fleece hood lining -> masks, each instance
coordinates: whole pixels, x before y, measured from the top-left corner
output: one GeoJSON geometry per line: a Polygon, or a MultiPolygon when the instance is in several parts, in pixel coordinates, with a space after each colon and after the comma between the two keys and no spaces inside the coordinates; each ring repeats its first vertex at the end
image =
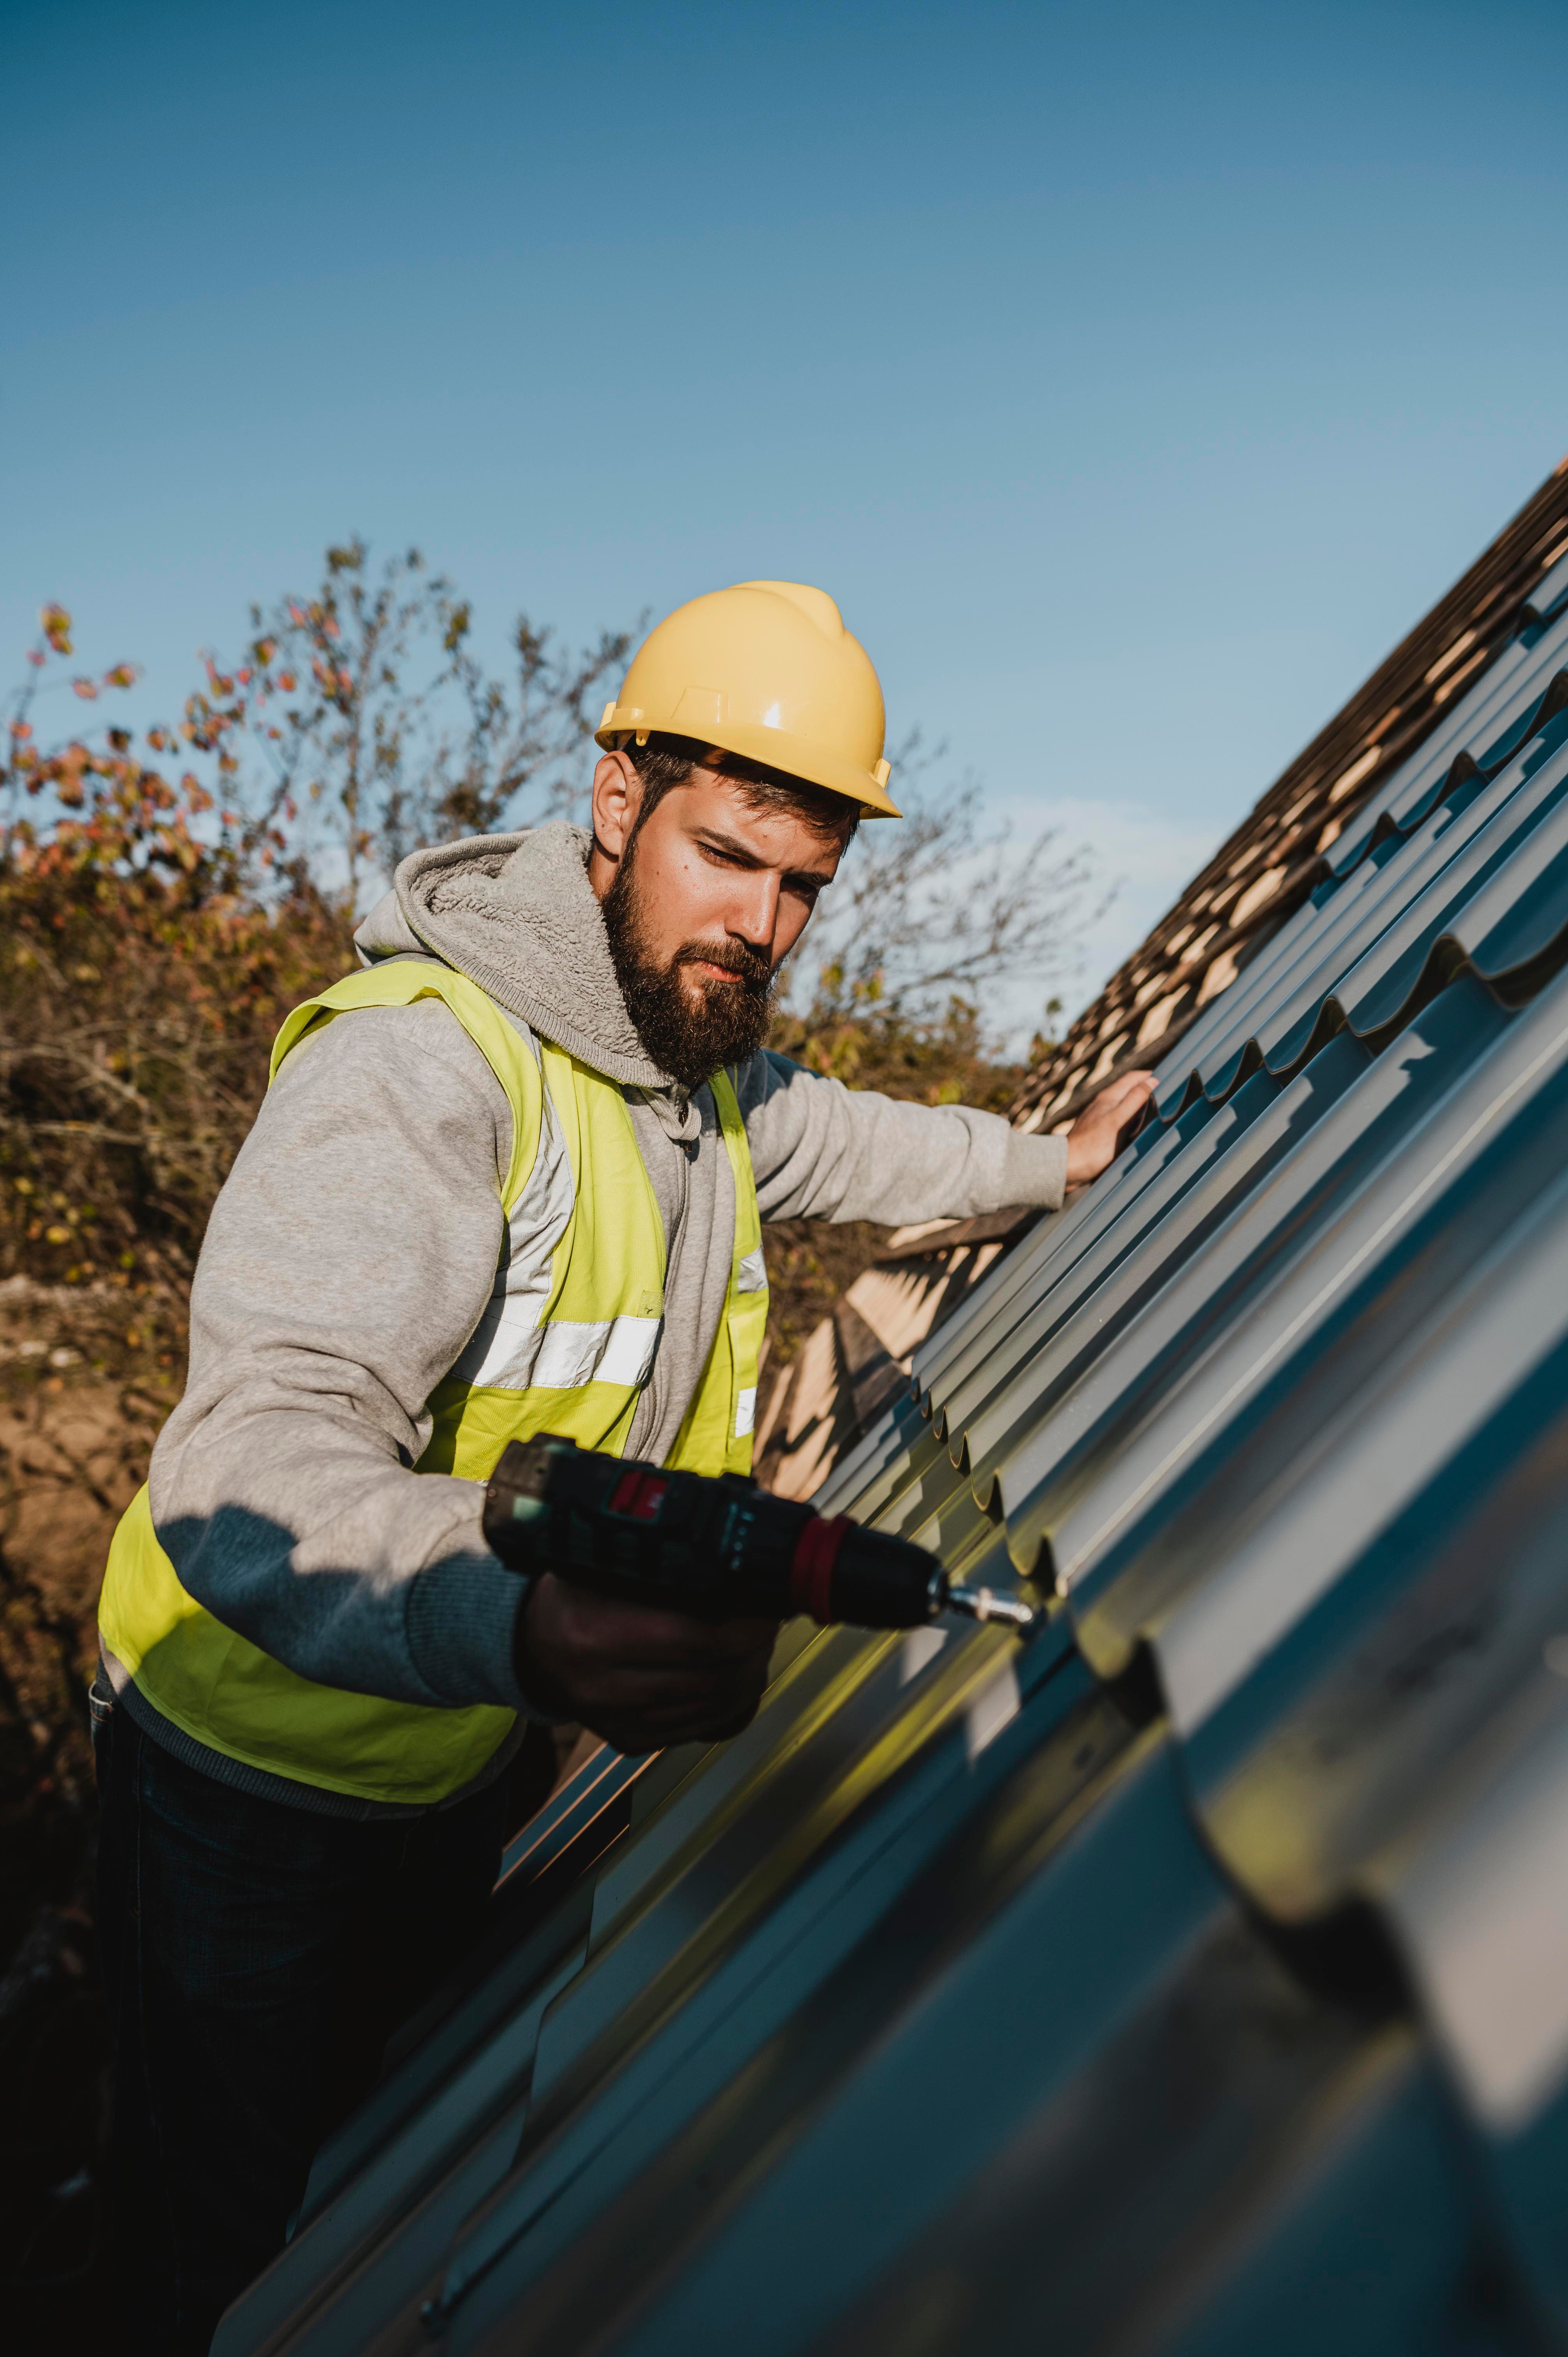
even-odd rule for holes
{"type": "Polygon", "coordinates": [[[599,902],[585,875],[592,837],[584,828],[560,822],[509,835],[474,837],[414,852],[398,865],[392,888],[356,931],[355,943],[366,963],[423,948],[464,974],[531,1028],[617,1083],[664,1098],[684,1131],[689,1113],[684,1092],[650,1059],[628,1012],[616,973],[599,902]]]}

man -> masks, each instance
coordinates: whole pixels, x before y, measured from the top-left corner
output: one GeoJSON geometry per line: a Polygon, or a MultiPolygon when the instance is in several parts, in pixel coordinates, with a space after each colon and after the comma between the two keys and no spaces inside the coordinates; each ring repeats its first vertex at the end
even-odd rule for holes
{"type": "Polygon", "coordinates": [[[865,813],[893,818],[876,674],[829,597],[796,585],[756,582],[693,601],[653,631],[602,723],[588,833],[564,824],[415,853],[356,936],[364,968],[292,1015],[278,1039],[271,1091],[215,1208],[192,1291],[189,1385],[114,1540],[101,1612],[102,1920],[117,2046],[113,2291],[127,2347],[202,2352],[224,2307],[281,2244],[317,2143],[370,2086],[388,2029],[431,1988],[477,1925],[499,1858],[507,1767],[528,1721],[580,1721],[628,1752],[736,1733],[756,1711],[776,1630],[749,1620],[714,1627],[515,1577],[484,1546],[480,1488],[507,1441],[539,1430],[705,1472],[747,1469],[767,1297],[758,1216],[907,1221],[1062,1202],[1065,1187],[1097,1176],[1153,1082],[1139,1074],[1096,1103],[1067,1140],[1022,1136],[993,1115],[854,1094],[763,1049],[772,983],[865,813]]]}

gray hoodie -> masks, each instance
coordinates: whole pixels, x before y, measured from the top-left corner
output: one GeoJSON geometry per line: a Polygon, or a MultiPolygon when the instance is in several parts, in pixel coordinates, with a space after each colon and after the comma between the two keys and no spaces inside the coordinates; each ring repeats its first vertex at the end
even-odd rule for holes
{"type": "MultiPolygon", "coordinates": [[[[217,1618],[307,1679],[430,1706],[499,1704],[527,1714],[511,1660],[520,1583],[483,1544],[478,1484],[412,1470],[432,1430],[425,1401],[462,1354],[503,1277],[509,1251],[499,1191],[510,1160],[510,1110],[488,1062],[442,1003],[424,999],[406,1007],[363,1010],[310,1035],[284,1064],[213,1210],[192,1290],[188,1386],[156,1445],[149,1479],[154,1524],[184,1587],[217,1618]]],[[[620,996],[580,829],[558,823],[530,834],[468,840],[413,855],[355,938],[364,963],[411,955],[445,962],[480,984],[522,1034],[546,1037],[622,1086],[667,1230],[665,1322],[627,1452],[661,1460],[673,1442],[719,1327],[735,1233],[733,1180],[709,1088],[689,1098],[649,1060],[620,996]]],[[[1021,1135],[997,1116],[961,1107],[926,1108],[846,1088],[765,1050],[735,1071],[764,1220],[804,1216],[902,1222],[1026,1205],[1060,1208],[1067,1164],[1063,1140],[1021,1135]]],[[[111,1659],[111,1680],[145,1730],[222,1781],[337,1814],[389,1813],[255,1771],[203,1749],[162,1719],[111,1659]]]]}

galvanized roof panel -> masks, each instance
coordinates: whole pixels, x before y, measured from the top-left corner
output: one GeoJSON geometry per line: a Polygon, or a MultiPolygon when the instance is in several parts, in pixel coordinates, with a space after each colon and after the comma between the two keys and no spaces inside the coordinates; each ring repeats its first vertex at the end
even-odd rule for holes
{"type": "MultiPolygon", "coordinates": [[[[1159,1093],[1160,1109],[1168,1116],[1197,1084],[1214,1096],[1222,1094],[1260,1057],[1277,1071],[1288,1071],[1310,1048],[1330,996],[1430,887],[1449,896],[1432,907],[1459,906],[1475,881],[1477,855],[1468,848],[1477,835],[1487,845],[1478,860],[1496,856],[1497,836],[1530,823],[1534,799],[1561,784],[1561,773],[1549,760],[1563,735],[1559,711],[1493,769],[1472,765],[1434,800],[1423,795],[1424,809],[1409,831],[1391,828],[1340,882],[1326,885],[1265,951],[1255,977],[1246,975],[1216,1006],[1213,1020],[1190,1036],[1159,1093]],[[1544,764],[1554,770],[1546,782],[1534,775],[1544,764]],[[1512,805],[1527,785],[1530,792],[1517,809],[1512,805]]],[[[1548,699],[1532,694],[1526,710],[1534,715],[1548,699]]],[[[1397,1019],[1398,1000],[1387,1006],[1381,1020],[1397,1019]]],[[[1567,616],[1561,635],[1568,651],[1567,616]]]]}
{"type": "MultiPolygon", "coordinates": [[[[1099,1654],[1114,1625],[1126,1643],[1156,1594],[1165,1599],[1213,1564],[1214,1514],[1235,1525],[1275,1460],[1299,1467],[1313,1436],[1405,1340],[1485,1251],[1492,1221],[1518,1216],[1542,1178],[1537,1140],[1555,1135],[1555,1103],[1568,1051],[1568,991],[1556,989],[1533,1020],[1507,1024],[1471,987],[1447,992],[1332,1110],[1283,1174],[1278,1195],[1249,1207],[1216,1247],[1216,1283],[1243,1273],[1251,1281],[1190,1382],[1165,1383],[1137,1426],[1122,1414],[1121,1451],[1108,1484],[1087,1493],[1050,1533],[1058,1577],[1072,1596],[1083,1641],[1099,1654]]],[[[1047,1502],[1036,1494],[1019,1513],[1013,1544],[1020,1549],[1047,1502]]],[[[1190,1358],[1174,1307],[1161,1329],[1190,1358]]],[[[1193,1269],[1184,1281],[1201,1300],[1208,1270],[1193,1269]]]]}
{"type": "Polygon", "coordinates": [[[1313,888],[1356,866],[1397,807],[1402,826],[1423,813],[1423,796],[1438,787],[1462,745],[1485,729],[1484,745],[1498,734],[1495,716],[1517,691],[1520,675],[1537,667],[1540,638],[1563,609],[1563,569],[1568,546],[1568,471],[1557,471],[1462,578],[1278,780],[1056,1049],[1048,1049],[1020,1092],[1014,1115],[1025,1126],[1060,1125],[1107,1077],[1151,1056],[1164,1058],[1185,1038],[1211,1039],[1215,1015],[1313,888]]]}

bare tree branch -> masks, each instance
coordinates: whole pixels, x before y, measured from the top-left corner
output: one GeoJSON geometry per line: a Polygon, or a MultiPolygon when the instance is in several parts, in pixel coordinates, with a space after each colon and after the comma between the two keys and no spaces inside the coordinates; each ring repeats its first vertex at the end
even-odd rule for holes
{"type": "Polygon", "coordinates": [[[324,579],[313,597],[284,597],[267,609],[253,606],[247,664],[227,673],[211,664],[204,716],[217,735],[250,747],[253,775],[233,785],[256,831],[281,827],[288,836],[295,873],[319,880],[327,844],[341,861],[347,899],[356,906],[367,871],[387,874],[417,844],[534,822],[562,812],[581,791],[576,770],[597,716],[595,694],[627,658],[631,634],[608,631],[575,655],[557,647],[553,632],[521,616],[511,635],[515,667],[510,681],[491,678],[471,648],[472,609],[443,576],[427,574],[417,548],[386,559],[372,576],[366,544],[358,538],[328,549],[324,579]]]}
{"type": "Polygon", "coordinates": [[[1066,985],[1079,970],[1082,937],[1108,904],[1090,854],[1082,847],[1062,854],[1057,832],[1048,828],[1020,846],[1008,824],[983,829],[981,788],[972,776],[944,777],[945,746],[925,751],[917,730],[898,748],[894,770],[904,818],[897,826],[865,823],[787,981],[786,1004],[810,1029],[875,1016],[884,1022],[929,1024],[951,999],[973,1007],[1005,983],[1036,979],[1043,985],[1066,985]]]}

